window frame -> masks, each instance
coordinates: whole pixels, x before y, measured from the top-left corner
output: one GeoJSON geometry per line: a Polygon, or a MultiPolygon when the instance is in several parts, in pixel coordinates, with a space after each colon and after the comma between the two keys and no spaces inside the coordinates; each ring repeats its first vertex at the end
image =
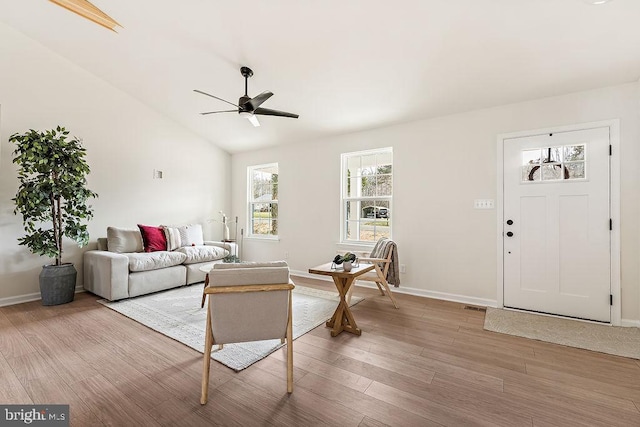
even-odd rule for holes
{"type": "MultiPolygon", "coordinates": [[[[274,204],[279,207],[279,200],[273,198],[268,201],[258,201],[254,199],[253,194],[254,187],[253,172],[260,169],[276,168],[278,177],[279,180],[279,166],[278,162],[247,166],[247,234],[246,238],[250,239],[269,240],[279,240],[279,234],[256,234],[253,231],[253,206],[256,204],[263,204],[267,203],[272,205],[274,204]]],[[[280,229],[279,216],[279,208],[275,220],[277,223],[279,233],[280,229]]]]}
{"type": "MultiPolygon", "coordinates": [[[[341,153],[341,171],[340,184],[341,188],[340,195],[340,243],[344,245],[366,246],[369,247],[373,246],[379,238],[379,236],[372,240],[348,239],[347,234],[348,229],[347,206],[347,202],[370,201],[383,201],[388,202],[388,208],[393,214],[393,185],[394,179],[393,156],[393,146],[353,152],[341,153]],[[348,172],[348,160],[357,157],[369,156],[378,154],[391,155],[391,195],[387,196],[348,196],[348,190],[349,181],[348,172]]],[[[392,217],[388,218],[389,226],[389,238],[393,239],[393,222],[392,217]]],[[[361,222],[361,218],[358,216],[358,226],[361,222]]],[[[360,236],[359,227],[356,235],[360,236]]],[[[376,219],[374,214],[374,220],[376,219]]]]}

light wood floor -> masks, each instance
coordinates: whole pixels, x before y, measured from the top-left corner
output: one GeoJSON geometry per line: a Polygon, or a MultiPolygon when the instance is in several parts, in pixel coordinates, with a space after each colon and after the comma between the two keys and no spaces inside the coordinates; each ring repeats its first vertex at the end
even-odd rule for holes
{"type": "MultiPolygon", "coordinates": [[[[640,426],[640,361],[487,332],[482,329],[484,313],[465,309],[460,304],[396,294],[401,308],[395,311],[389,300],[370,289],[358,288],[354,294],[368,297],[352,309],[357,322],[364,332],[359,338],[345,332],[333,339],[324,325],[294,341],[295,383],[293,395],[287,396],[284,348],[238,374],[213,361],[208,405],[199,405],[202,358],[201,354],[96,303],[97,296],[79,293],[73,303],[55,307],[43,307],[37,302],[0,308],[0,403],[70,403],[72,426],[109,425],[121,426],[146,425],[198,426],[203,425],[248,425],[423,426],[436,425],[571,426],[640,426]]],[[[294,278],[298,284],[331,289],[331,283],[294,278]]]]}

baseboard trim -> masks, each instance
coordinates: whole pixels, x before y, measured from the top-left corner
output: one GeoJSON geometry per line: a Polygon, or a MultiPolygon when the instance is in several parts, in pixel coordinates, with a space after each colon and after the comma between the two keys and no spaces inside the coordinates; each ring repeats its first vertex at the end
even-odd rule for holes
{"type": "MultiPolygon", "coordinates": [[[[10,297],[0,298],[0,307],[14,305],[34,301],[40,300],[41,296],[40,292],[36,293],[33,293],[16,296],[10,297]]],[[[84,288],[80,286],[77,286],[74,293],[85,292],[84,288]]]]}
{"type": "Polygon", "coordinates": [[[636,327],[640,328],[640,320],[622,319],[621,318],[621,322],[620,326],[627,327],[636,327]]]}
{"type": "MultiPolygon", "coordinates": [[[[485,299],[462,295],[447,293],[426,290],[403,286],[396,288],[392,288],[393,293],[398,293],[424,297],[473,305],[477,306],[490,307],[496,308],[498,306],[496,300],[485,299]]],[[[304,271],[291,270],[291,275],[307,278],[327,281],[333,283],[331,277],[312,274],[304,271]]],[[[356,282],[356,287],[377,288],[374,283],[356,282]]]]}

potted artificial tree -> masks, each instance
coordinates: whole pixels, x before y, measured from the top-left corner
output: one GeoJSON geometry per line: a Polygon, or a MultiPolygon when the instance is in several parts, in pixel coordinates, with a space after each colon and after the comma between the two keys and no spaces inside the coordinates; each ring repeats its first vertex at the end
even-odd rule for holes
{"type": "Polygon", "coordinates": [[[57,305],[73,301],[75,290],[77,272],[72,263],[62,263],[63,243],[63,236],[70,238],[82,247],[88,243],[89,237],[86,224],[81,221],[90,219],[93,215],[92,207],[87,204],[87,200],[98,195],[86,187],[86,175],[91,171],[85,159],[86,151],[77,138],[68,138],[69,131],[59,127],[43,132],[31,130],[23,134],[13,134],[8,140],[17,144],[12,162],[18,165],[19,188],[16,197],[12,199],[15,203],[14,214],[21,213],[26,236],[18,239],[20,245],[26,246],[35,254],[47,256],[56,260],[53,264],[44,266],[40,276],[40,287],[43,305],[57,305]]]}

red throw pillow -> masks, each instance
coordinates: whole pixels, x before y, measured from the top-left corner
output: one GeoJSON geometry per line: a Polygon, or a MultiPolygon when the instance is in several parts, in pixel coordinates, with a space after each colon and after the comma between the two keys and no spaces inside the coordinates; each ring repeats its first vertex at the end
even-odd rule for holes
{"type": "Polygon", "coordinates": [[[162,251],[167,250],[167,242],[166,237],[164,231],[161,227],[149,226],[138,224],[139,229],[140,229],[144,245],[145,252],[162,251]]]}

